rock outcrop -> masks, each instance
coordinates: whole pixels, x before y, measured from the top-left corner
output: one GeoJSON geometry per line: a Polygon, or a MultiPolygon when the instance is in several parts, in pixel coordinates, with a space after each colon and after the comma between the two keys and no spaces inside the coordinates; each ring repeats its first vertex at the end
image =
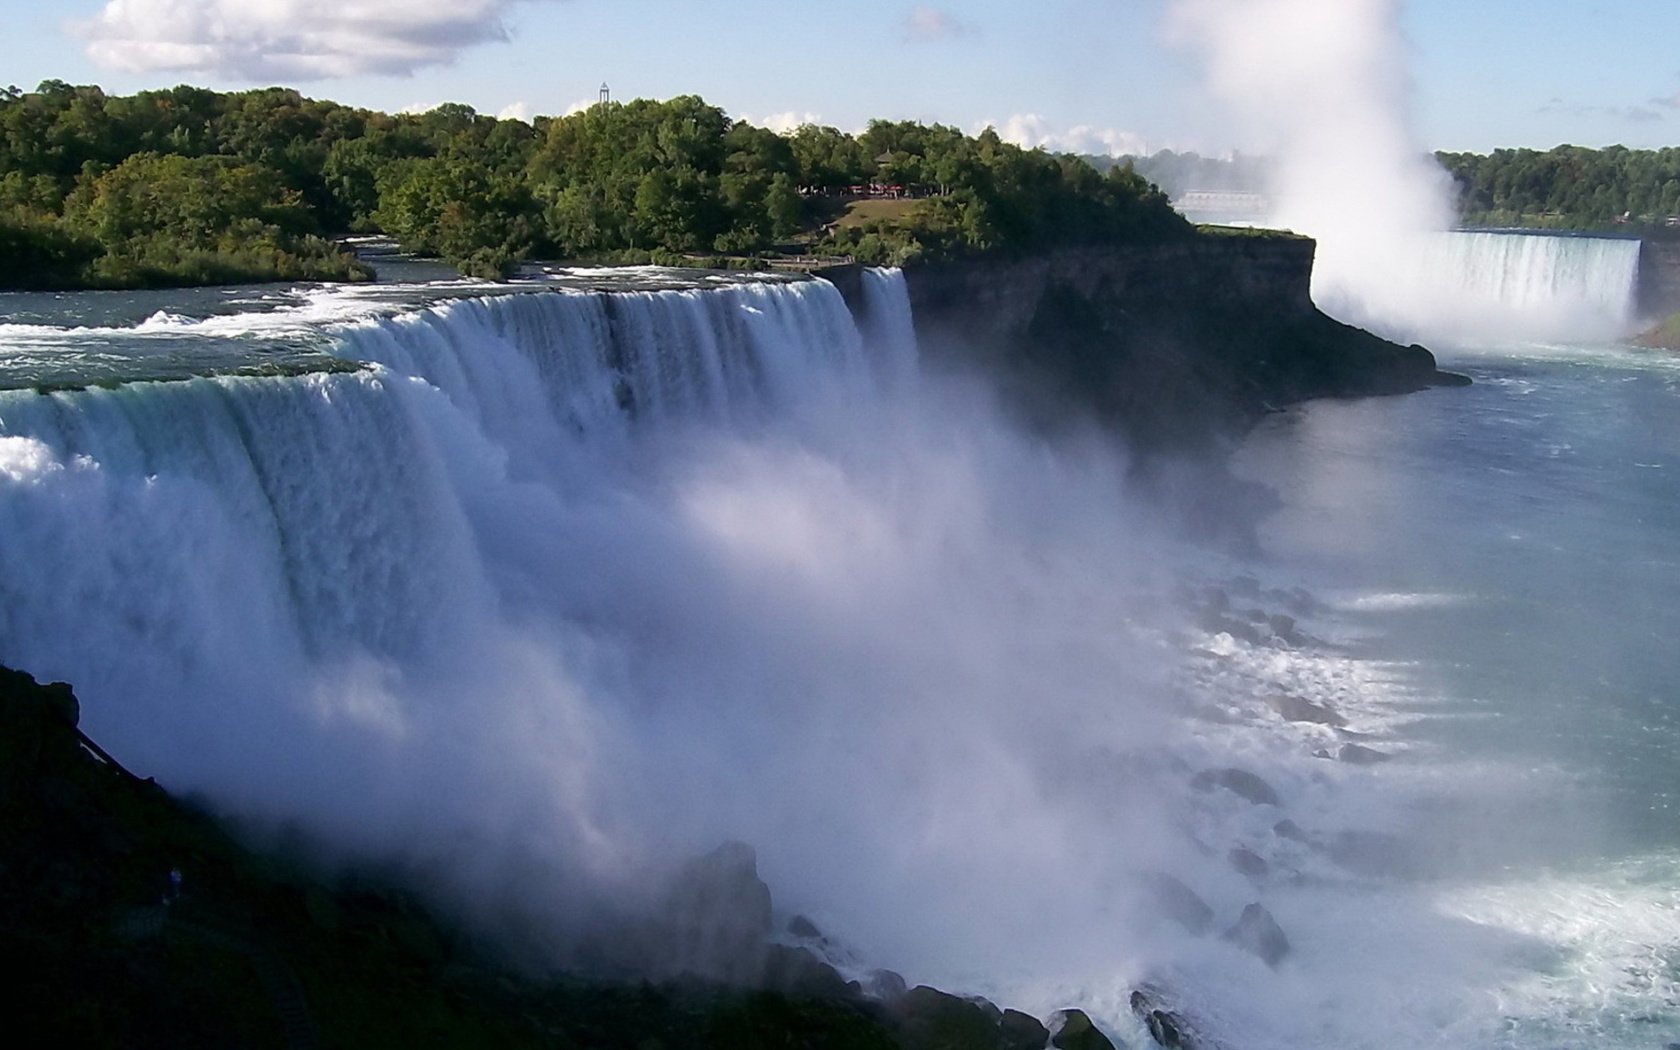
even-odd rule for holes
{"type": "Polygon", "coordinates": [[[1193,446],[1243,432],[1265,411],[1309,398],[1403,393],[1467,380],[1438,371],[1433,356],[1421,346],[1402,347],[1332,319],[1315,308],[1309,297],[1315,242],[1288,235],[1225,236],[1206,234],[1179,242],[1049,251],[1012,259],[986,259],[912,266],[905,275],[924,353],[982,360],[1012,379],[1030,413],[1047,420],[1062,419],[1077,405],[1117,424],[1142,448],[1193,446]]]}

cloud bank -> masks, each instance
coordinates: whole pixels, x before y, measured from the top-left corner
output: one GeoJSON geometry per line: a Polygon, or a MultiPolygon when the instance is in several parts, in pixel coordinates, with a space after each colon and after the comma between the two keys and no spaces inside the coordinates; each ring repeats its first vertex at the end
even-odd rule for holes
{"type": "Polygon", "coordinates": [[[242,81],[322,79],[367,74],[408,76],[423,68],[451,63],[463,49],[510,38],[505,18],[519,0],[110,0],[93,18],[73,24],[73,31],[85,41],[88,56],[101,67],[129,72],[178,71],[242,81]]]}
{"type": "Polygon", "coordinates": [[[1003,140],[1028,149],[1041,148],[1054,152],[1069,152],[1084,155],[1102,155],[1107,156],[1140,155],[1148,152],[1145,140],[1138,134],[1118,129],[1079,125],[1063,129],[1037,113],[1015,114],[1002,121],[985,121],[975,129],[976,133],[990,125],[1003,140]]]}

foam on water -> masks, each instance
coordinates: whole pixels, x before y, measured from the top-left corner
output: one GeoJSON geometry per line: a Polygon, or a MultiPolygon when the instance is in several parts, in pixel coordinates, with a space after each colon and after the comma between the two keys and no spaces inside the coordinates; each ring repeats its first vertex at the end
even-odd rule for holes
{"type": "MultiPolygon", "coordinates": [[[[1680,1035],[1666,962],[1678,945],[1670,868],[1554,871],[1542,844],[1483,832],[1569,813],[1573,771],[1455,749],[1430,728],[1483,716],[1385,643],[1398,618],[1477,613],[1484,599],[1450,585],[1339,587],[1308,594],[1277,565],[1218,572],[1126,487],[1126,462],[1104,441],[1021,434],[980,383],[922,372],[901,274],[866,272],[858,317],[826,282],[714,282],[718,287],[463,296],[393,311],[393,293],[309,293],[252,316],[147,315],[135,328],[98,330],[113,348],[180,332],[208,344],[284,329],[362,370],[288,377],[219,376],[0,398],[0,660],[78,684],[88,730],[128,764],[258,821],[294,822],[347,855],[399,859],[429,891],[489,929],[562,955],[601,913],[634,908],[662,867],[733,837],[752,842],[780,907],[815,917],[846,967],[893,966],[909,977],[1041,1012],[1078,1004],[1143,1046],[1126,999],[1140,981],[1170,989],[1207,1034],[1236,1048],[1547,1047],[1584,1035],[1648,1046],[1680,1035]],[[1275,971],[1218,936],[1254,901],[1278,917],[1294,949],[1275,971]],[[1148,882],[1166,873],[1211,907],[1211,930],[1195,937],[1164,918],[1148,882]],[[1279,805],[1192,787],[1197,772],[1236,767],[1263,778],[1279,805]],[[1348,744],[1385,753],[1376,765],[1335,759],[1348,744]],[[1264,860],[1264,875],[1231,866],[1234,848],[1264,860]]],[[[95,329],[13,334],[85,347],[95,329]]]]}

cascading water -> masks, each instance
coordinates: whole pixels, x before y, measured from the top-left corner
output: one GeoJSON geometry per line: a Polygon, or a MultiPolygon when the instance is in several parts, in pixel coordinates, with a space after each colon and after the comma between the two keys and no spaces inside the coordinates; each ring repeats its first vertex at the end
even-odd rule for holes
{"type": "MultiPolygon", "coordinates": [[[[1561,812],[1536,773],[1468,759],[1437,763],[1409,726],[1427,700],[1412,668],[1369,660],[1334,605],[1183,544],[1125,485],[1126,464],[1110,443],[1022,433],[981,380],[922,372],[902,275],[871,271],[857,318],[827,283],[775,282],[614,294],[551,291],[454,300],[406,313],[316,304],[299,313],[239,311],[202,322],[140,310],[137,327],[0,326],[0,376],[33,377],[31,355],[54,355],[53,386],[82,366],[102,380],[130,366],[82,360],[167,335],[171,367],[283,349],[288,369],[348,357],[362,370],[0,393],[0,661],[78,685],[87,730],[130,766],[242,816],[295,825],[348,858],[393,862],[483,928],[558,958],[606,912],[636,909],[664,866],[733,838],[752,843],[779,907],[808,914],[862,963],[1039,1013],[1078,1004],[1141,1046],[1126,997],[1144,979],[1170,987],[1210,1035],[1244,1048],[1510,1046],[1509,1031],[1609,1031],[1642,1000],[1600,981],[1634,953],[1604,948],[1580,979],[1543,950],[1520,883],[1433,882],[1486,827],[1456,838],[1454,803],[1501,801],[1500,815],[1561,812]],[[1294,950],[1276,970],[1218,935],[1260,901],[1286,930],[1294,950]],[[1163,915],[1162,876],[1206,903],[1195,935],[1163,915]],[[1355,739],[1395,757],[1387,764],[1321,760],[1355,739]]],[[[1334,434],[1353,466],[1298,485],[1308,496],[1386,514],[1354,426],[1334,434]]],[[[1666,896],[1640,896],[1639,922],[1664,919],[1666,896]]],[[[1637,1031],[1680,1034],[1666,1014],[1637,1031]]],[[[1342,544],[1365,534],[1328,518],[1342,544]]],[[[1477,875],[1505,858],[1477,855],[1477,875]]]]}
{"type": "Polygon", "coordinates": [[[1627,334],[1636,321],[1640,242],[1634,239],[1529,233],[1464,231],[1415,235],[1400,241],[1388,257],[1357,256],[1357,273],[1339,273],[1333,256],[1315,274],[1315,296],[1326,311],[1403,337],[1462,340],[1468,337],[1571,339],[1612,338],[1627,334]]]}

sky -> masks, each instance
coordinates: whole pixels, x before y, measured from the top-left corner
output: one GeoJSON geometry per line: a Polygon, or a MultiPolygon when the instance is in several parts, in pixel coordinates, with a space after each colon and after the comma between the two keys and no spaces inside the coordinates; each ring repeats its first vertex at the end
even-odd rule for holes
{"type": "MultiPolygon", "coordinates": [[[[224,89],[286,83],[314,96],[386,110],[414,109],[454,100],[494,115],[562,113],[593,100],[604,81],[617,99],[697,94],[737,116],[780,128],[813,121],[856,130],[873,117],[934,121],[975,131],[989,123],[1022,144],[1103,153],[1195,149],[1207,154],[1264,150],[1249,126],[1208,90],[1196,47],[1170,28],[1172,11],[1204,0],[940,0],[934,4],[887,0],[56,0],[0,0],[0,80],[26,88],[51,77],[122,93],[186,82],[224,89]]],[[[1405,100],[1412,134],[1426,148],[1483,151],[1504,146],[1680,145],[1680,0],[1319,0],[1382,9],[1395,28],[1411,87],[1405,100]]],[[[1275,0],[1216,0],[1262,7],[1275,0]]]]}

